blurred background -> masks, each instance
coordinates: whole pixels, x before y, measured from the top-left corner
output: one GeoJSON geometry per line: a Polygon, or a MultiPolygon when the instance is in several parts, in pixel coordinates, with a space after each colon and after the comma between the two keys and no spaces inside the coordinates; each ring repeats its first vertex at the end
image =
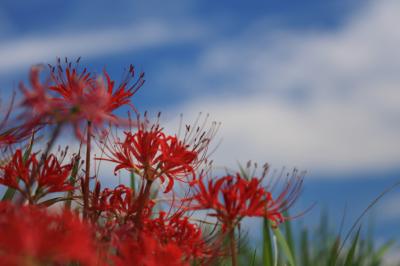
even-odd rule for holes
{"type": "MultiPolygon", "coordinates": [[[[56,57],[75,59],[82,55],[82,64],[98,73],[105,67],[117,81],[122,75],[124,68],[131,63],[146,74],[146,83],[133,99],[134,103],[140,111],[162,112],[165,125],[174,125],[182,112],[186,121],[191,121],[200,112],[209,113],[212,120],[220,121],[222,125],[217,140],[223,140],[213,156],[215,164],[235,168],[238,162],[245,163],[249,160],[261,163],[269,162],[273,169],[292,168],[307,170],[304,191],[293,213],[299,212],[316,202],[316,206],[300,219],[302,224],[311,225],[316,224],[322,209],[329,213],[329,223],[338,225],[346,212],[345,229],[349,227],[374,198],[400,178],[400,30],[400,1],[341,0],[329,1],[310,0],[262,1],[197,1],[193,0],[93,1],[56,1],[44,0],[28,1],[4,0],[0,3],[0,92],[4,103],[20,80],[26,81],[30,65],[40,63],[56,64],[56,57]]],[[[364,221],[371,220],[375,227],[374,236],[378,242],[400,237],[400,189],[395,189],[378,202],[364,221]]],[[[250,236],[257,240],[258,221],[249,221],[250,236]]]]}

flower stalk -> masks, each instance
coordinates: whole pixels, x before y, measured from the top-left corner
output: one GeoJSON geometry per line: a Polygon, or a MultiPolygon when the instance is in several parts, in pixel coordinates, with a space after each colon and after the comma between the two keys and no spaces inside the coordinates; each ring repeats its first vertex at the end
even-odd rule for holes
{"type": "Polygon", "coordinates": [[[232,266],[236,266],[238,265],[237,256],[237,248],[236,246],[235,231],[233,226],[232,228],[229,232],[230,252],[231,256],[231,260],[232,266]]]}
{"type": "Polygon", "coordinates": [[[136,223],[139,229],[142,227],[143,221],[143,212],[145,209],[147,205],[148,201],[150,197],[151,186],[153,182],[152,180],[147,180],[143,190],[142,190],[138,200],[138,207],[136,217],[136,223]]]}
{"type": "Polygon", "coordinates": [[[88,121],[87,124],[86,148],[86,153],[85,170],[84,189],[83,194],[84,200],[83,213],[83,217],[86,219],[88,216],[89,201],[90,179],[90,169],[91,163],[90,165],[91,155],[91,131],[92,125],[91,121],[88,121]]]}

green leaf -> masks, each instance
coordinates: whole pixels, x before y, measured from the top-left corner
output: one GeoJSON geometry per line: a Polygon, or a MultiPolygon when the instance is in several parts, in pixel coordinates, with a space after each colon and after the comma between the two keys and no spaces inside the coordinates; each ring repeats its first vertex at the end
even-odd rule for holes
{"type": "Polygon", "coordinates": [[[250,178],[248,171],[244,168],[243,167],[240,163],[238,163],[239,171],[241,176],[246,179],[249,180],[250,178]]]}
{"type": "Polygon", "coordinates": [[[270,224],[268,220],[264,218],[263,225],[263,257],[263,265],[266,266],[272,266],[273,264],[273,256],[272,239],[270,229],[270,224]]]}
{"type": "Polygon", "coordinates": [[[17,191],[13,188],[8,187],[4,195],[3,196],[2,201],[11,200],[12,200],[12,199],[14,196],[16,192],[17,191]]]}
{"type": "Polygon", "coordinates": [[[133,191],[137,190],[136,189],[135,180],[135,175],[133,171],[130,171],[130,186],[133,191]]]}
{"type": "Polygon", "coordinates": [[[286,257],[286,258],[291,266],[295,266],[296,265],[295,262],[293,255],[287,242],[285,238],[278,228],[274,229],[273,230],[273,231],[277,239],[278,243],[286,257]]]}
{"type": "MultiPolygon", "coordinates": [[[[293,255],[293,257],[296,257],[295,253],[296,253],[295,249],[295,245],[293,237],[293,233],[291,223],[291,221],[289,220],[284,223],[284,229],[285,235],[287,242],[288,245],[290,250],[293,255]]],[[[288,212],[286,211],[285,210],[284,214],[286,217],[290,217],[288,212]]]]}
{"type": "Polygon", "coordinates": [[[328,260],[328,265],[331,266],[335,266],[337,261],[338,255],[338,250],[340,246],[340,238],[341,237],[337,236],[330,250],[330,254],[328,260]]]}
{"type": "Polygon", "coordinates": [[[251,265],[254,266],[255,264],[256,257],[256,253],[257,249],[254,249],[254,252],[252,257],[252,261],[251,265]]]}
{"type": "Polygon", "coordinates": [[[304,228],[301,233],[300,241],[301,255],[301,261],[304,266],[310,265],[310,254],[308,238],[308,230],[304,228]]]}
{"type": "MultiPolygon", "coordinates": [[[[76,181],[76,178],[79,170],[80,160],[80,151],[79,149],[79,153],[75,156],[73,166],[69,180],[69,181],[71,185],[75,185],[76,181]]],[[[67,192],[67,198],[72,199],[74,196],[74,190],[71,190],[67,192]]],[[[69,200],[65,202],[65,207],[68,209],[72,208],[71,207],[71,200],[69,200]]]]}
{"type": "Polygon", "coordinates": [[[28,146],[23,155],[23,162],[25,163],[28,159],[32,151],[33,146],[34,142],[34,137],[33,134],[30,142],[28,146]]]}
{"type": "Polygon", "coordinates": [[[361,228],[360,226],[359,228],[354,239],[350,249],[346,257],[345,263],[344,266],[349,266],[353,265],[353,262],[356,249],[358,241],[361,228]]]}

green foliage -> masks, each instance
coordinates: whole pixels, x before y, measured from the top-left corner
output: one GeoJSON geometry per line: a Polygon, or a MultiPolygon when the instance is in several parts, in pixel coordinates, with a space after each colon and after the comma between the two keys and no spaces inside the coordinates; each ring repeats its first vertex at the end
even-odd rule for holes
{"type": "Polygon", "coordinates": [[[266,266],[272,266],[273,264],[273,243],[271,235],[270,226],[270,224],[268,220],[266,219],[264,219],[263,224],[263,245],[262,249],[263,259],[263,265],[266,266]]]}
{"type": "Polygon", "coordinates": [[[286,241],[287,236],[286,234],[286,238],[280,231],[279,228],[275,228],[277,229],[273,229],[274,235],[276,236],[279,247],[282,251],[286,258],[289,265],[291,266],[295,266],[295,260],[292,254],[293,252],[290,247],[287,240],[286,241]]]}
{"type": "MultiPolygon", "coordinates": [[[[279,249],[278,262],[279,266],[288,266],[292,265],[299,266],[372,266],[388,265],[383,263],[384,256],[396,243],[392,240],[379,245],[374,242],[371,231],[364,230],[360,227],[352,235],[345,244],[343,240],[335,230],[337,229],[329,225],[329,219],[327,214],[323,212],[320,219],[319,224],[315,229],[306,228],[297,224],[294,228],[300,228],[298,231],[293,230],[293,224],[289,221],[283,225],[278,229],[272,229],[266,219],[263,224],[263,239],[262,246],[255,249],[245,245],[241,246],[239,254],[240,265],[247,265],[274,266],[274,260],[275,248],[279,249]],[[273,239],[274,234],[277,240],[277,247],[274,246],[273,239]]],[[[396,266],[400,265],[400,263],[392,265],[396,266]]]]}

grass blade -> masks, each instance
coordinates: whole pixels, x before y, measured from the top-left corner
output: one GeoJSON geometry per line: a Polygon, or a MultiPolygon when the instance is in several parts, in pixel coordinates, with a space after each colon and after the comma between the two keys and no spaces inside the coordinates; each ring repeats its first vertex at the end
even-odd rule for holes
{"type": "Polygon", "coordinates": [[[270,229],[270,225],[268,219],[265,219],[264,217],[263,226],[263,255],[263,265],[266,266],[272,266],[273,264],[273,256],[272,243],[272,239],[270,229]]]}
{"type": "Polygon", "coordinates": [[[360,231],[361,227],[360,226],[356,234],[350,249],[346,257],[345,263],[344,266],[349,266],[353,265],[354,257],[356,249],[358,242],[360,231]]]}
{"type": "Polygon", "coordinates": [[[135,180],[135,175],[133,171],[130,171],[130,186],[133,191],[137,190],[136,189],[135,180]]]}
{"type": "MultiPolygon", "coordinates": [[[[284,223],[285,238],[286,236],[287,243],[291,252],[294,258],[295,257],[296,257],[295,243],[294,243],[292,227],[290,219],[284,223]]],[[[285,212],[284,214],[286,217],[290,217],[288,212],[285,212]]]]}
{"type": "Polygon", "coordinates": [[[340,245],[340,238],[341,237],[337,236],[330,250],[330,255],[328,261],[328,265],[331,266],[335,266],[337,261],[338,255],[337,257],[339,247],[340,245]]]}
{"type": "Polygon", "coordinates": [[[273,230],[275,237],[276,235],[277,241],[278,243],[286,257],[286,258],[291,266],[295,266],[295,261],[293,255],[287,242],[285,238],[278,228],[274,229],[273,230]]]}
{"type": "MultiPolygon", "coordinates": [[[[71,173],[69,180],[70,184],[74,186],[75,186],[76,181],[77,179],[77,175],[79,170],[80,160],[80,150],[78,154],[78,155],[75,156],[71,173]]],[[[74,196],[74,190],[72,190],[67,192],[67,198],[72,199],[74,196]]],[[[69,200],[65,202],[65,206],[68,210],[69,209],[71,208],[72,200],[69,200]]]]}
{"type": "Polygon", "coordinates": [[[239,163],[238,162],[239,171],[242,177],[246,179],[247,180],[249,180],[251,178],[247,170],[239,163]]]}
{"type": "Polygon", "coordinates": [[[300,240],[300,246],[301,252],[300,250],[301,258],[300,256],[301,265],[308,266],[306,265],[310,265],[310,251],[309,249],[310,245],[308,239],[308,230],[305,228],[304,228],[301,233],[300,240]]]}
{"type": "Polygon", "coordinates": [[[252,257],[252,261],[251,265],[254,266],[255,264],[256,257],[256,253],[257,249],[254,249],[253,256],[252,257]]]}

